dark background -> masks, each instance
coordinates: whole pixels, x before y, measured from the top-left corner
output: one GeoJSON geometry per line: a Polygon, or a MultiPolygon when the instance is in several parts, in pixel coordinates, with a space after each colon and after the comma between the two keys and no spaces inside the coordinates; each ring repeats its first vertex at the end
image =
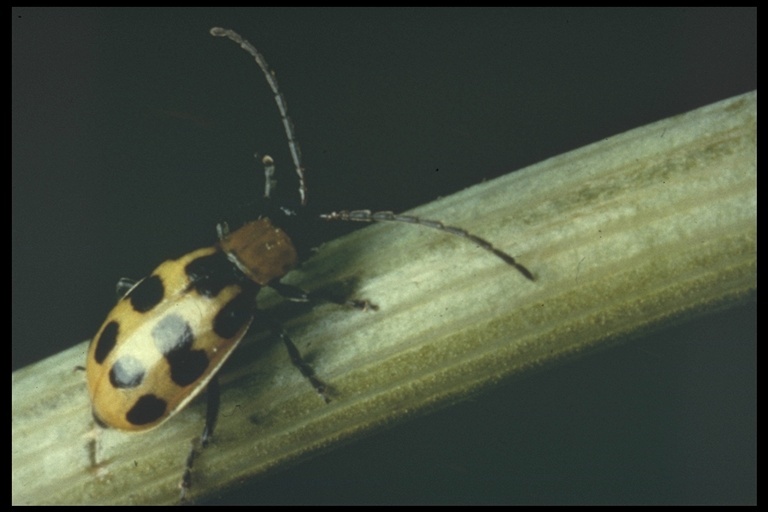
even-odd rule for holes
{"type": "MultiPolygon", "coordinates": [[[[114,302],[114,284],[120,276],[142,277],[164,259],[215,241],[214,225],[261,194],[260,174],[251,157],[254,151],[271,153],[284,171],[291,171],[287,147],[271,93],[252,59],[233,43],[207,35],[212,25],[234,28],[261,50],[277,73],[304,152],[313,207],[320,209],[361,208],[404,210],[589,143],[756,88],[756,9],[599,9],[595,10],[487,9],[80,9],[12,8],[12,369],[17,369],[91,337],[114,302]]],[[[514,383],[479,399],[384,433],[222,497],[223,502],[390,503],[755,503],[755,305],[697,320],[597,356],[514,383]]],[[[319,239],[339,233],[322,231],[305,234],[319,239]]]]}

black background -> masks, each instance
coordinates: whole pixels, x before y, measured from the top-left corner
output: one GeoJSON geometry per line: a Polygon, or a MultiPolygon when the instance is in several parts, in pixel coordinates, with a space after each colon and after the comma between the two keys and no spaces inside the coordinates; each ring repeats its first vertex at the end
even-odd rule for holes
{"type": "MultiPolygon", "coordinates": [[[[12,370],[90,338],[114,302],[114,284],[120,276],[142,277],[164,259],[213,242],[215,224],[259,196],[261,188],[252,152],[271,153],[286,172],[290,167],[285,140],[270,92],[253,60],[230,42],[207,35],[214,24],[235,29],[262,51],[277,73],[304,152],[313,206],[319,209],[362,208],[404,210],[589,143],[756,88],[756,9],[596,9],[592,10],[490,9],[80,9],[12,8],[12,370]]],[[[755,502],[754,304],[695,321],[616,350],[512,384],[481,399],[422,419],[222,497],[223,502],[378,503],[749,503],[755,502]]],[[[319,239],[338,232],[312,232],[319,239]]]]}

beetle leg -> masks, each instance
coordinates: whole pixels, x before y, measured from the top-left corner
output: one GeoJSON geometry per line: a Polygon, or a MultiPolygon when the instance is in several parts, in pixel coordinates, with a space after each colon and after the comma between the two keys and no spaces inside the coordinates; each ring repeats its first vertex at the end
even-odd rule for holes
{"type": "Polygon", "coordinates": [[[108,460],[101,460],[100,454],[101,444],[101,436],[105,427],[102,426],[94,419],[91,430],[86,434],[89,460],[90,464],[89,471],[95,476],[100,478],[108,474],[108,470],[106,468],[109,462],[108,460]]]}
{"type": "Polygon", "coordinates": [[[283,283],[279,281],[274,281],[268,285],[277,292],[281,296],[291,301],[298,302],[323,301],[332,303],[365,311],[369,310],[378,311],[378,306],[365,299],[349,299],[341,300],[329,294],[320,292],[307,292],[302,289],[295,286],[283,283]]]}
{"type": "Polygon", "coordinates": [[[220,389],[218,376],[214,375],[208,383],[206,393],[207,397],[206,418],[204,429],[200,437],[192,441],[192,446],[186,460],[185,468],[180,485],[180,500],[184,502],[191,484],[191,476],[192,468],[196,459],[200,454],[202,449],[206,448],[212,438],[218,417],[220,405],[220,389]]]}
{"type": "Polygon", "coordinates": [[[310,383],[323,400],[327,403],[331,401],[328,395],[329,388],[316,374],[313,368],[302,357],[300,352],[291,339],[281,324],[257,309],[256,317],[259,324],[267,326],[273,333],[278,335],[285,346],[287,350],[292,363],[310,383]]]}
{"type": "Polygon", "coordinates": [[[314,369],[307,363],[303,359],[299,351],[281,325],[279,335],[285,346],[291,359],[292,364],[299,369],[303,376],[310,382],[317,392],[326,403],[330,403],[330,399],[327,394],[328,386],[316,376],[314,369]]]}

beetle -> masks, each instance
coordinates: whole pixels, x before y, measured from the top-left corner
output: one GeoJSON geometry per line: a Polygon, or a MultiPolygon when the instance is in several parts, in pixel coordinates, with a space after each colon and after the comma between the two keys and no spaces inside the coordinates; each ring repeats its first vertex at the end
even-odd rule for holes
{"type": "MultiPolygon", "coordinates": [[[[288,233],[285,223],[299,217],[293,209],[272,206],[270,201],[275,185],[273,160],[267,156],[262,159],[265,172],[265,213],[231,233],[226,223],[217,226],[218,240],[215,244],[162,263],[150,275],[135,283],[123,279],[118,285],[120,298],[92,340],[87,353],[86,374],[94,421],[101,427],[138,432],[155,428],[174,416],[206,388],[208,397],[205,427],[188,455],[180,485],[182,501],[189,491],[193,462],[212,437],[217,419],[220,399],[217,373],[250,328],[269,329],[281,338],[293,363],[325,401],[329,401],[325,384],[302,358],[299,351],[283,328],[256,307],[256,296],[262,287],[269,287],[291,301],[307,301],[318,298],[301,289],[281,282],[282,278],[300,263],[300,255],[295,242],[288,233]]],[[[533,274],[512,257],[485,240],[460,228],[445,225],[441,222],[387,211],[342,210],[320,215],[320,219],[329,221],[390,222],[408,223],[431,228],[464,238],[491,253],[533,282],[533,274]]],[[[216,27],[210,30],[211,35],[231,39],[253,57],[263,72],[274,95],[285,131],[299,186],[299,208],[307,205],[307,188],[298,141],[275,75],[262,55],[236,32],[216,27]]],[[[376,309],[369,301],[338,301],[360,309],[376,309]]],[[[92,465],[97,465],[95,444],[92,448],[92,465]]]]}

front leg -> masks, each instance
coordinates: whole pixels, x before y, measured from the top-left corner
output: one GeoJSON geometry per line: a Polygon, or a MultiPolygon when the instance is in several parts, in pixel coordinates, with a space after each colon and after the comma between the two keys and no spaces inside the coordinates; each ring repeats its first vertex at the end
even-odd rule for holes
{"type": "Polygon", "coordinates": [[[307,292],[301,288],[278,281],[268,284],[273,289],[281,296],[288,300],[296,302],[315,302],[317,301],[328,302],[365,311],[371,310],[378,311],[378,306],[365,299],[339,299],[328,293],[318,292],[307,292]]]}

